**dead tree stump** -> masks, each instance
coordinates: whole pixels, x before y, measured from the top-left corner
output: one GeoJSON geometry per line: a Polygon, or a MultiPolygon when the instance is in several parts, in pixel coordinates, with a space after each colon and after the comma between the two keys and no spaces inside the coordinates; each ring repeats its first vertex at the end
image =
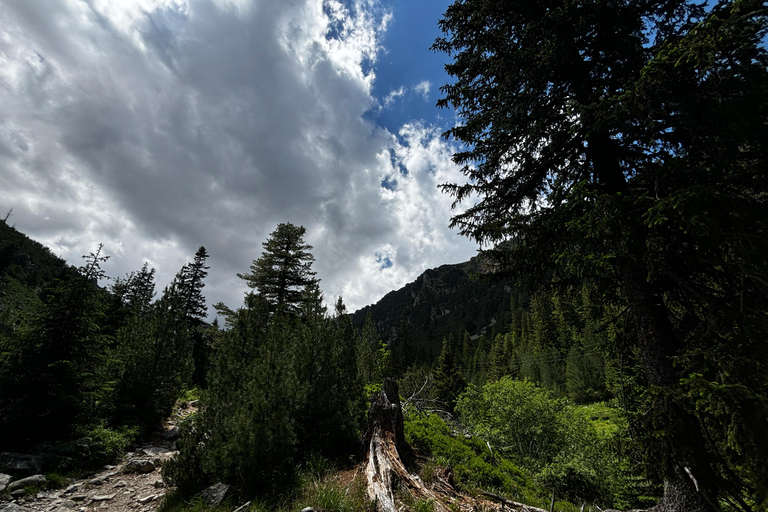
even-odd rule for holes
{"type": "Polygon", "coordinates": [[[445,507],[434,493],[424,485],[418,477],[412,475],[407,471],[402,458],[410,455],[410,448],[405,441],[403,419],[397,385],[394,380],[388,378],[383,381],[382,390],[372,401],[368,416],[368,425],[364,445],[367,451],[366,463],[367,493],[379,512],[397,512],[393,491],[397,488],[409,493],[417,500],[432,500],[436,511],[444,511],[445,507]]]}

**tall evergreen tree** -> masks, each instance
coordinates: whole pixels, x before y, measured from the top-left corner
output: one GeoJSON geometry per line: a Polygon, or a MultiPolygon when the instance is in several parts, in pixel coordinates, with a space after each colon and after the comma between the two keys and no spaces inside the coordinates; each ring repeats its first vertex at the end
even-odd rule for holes
{"type": "Polygon", "coordinates": [[[436,363],[433,373],[435,391],[439,400],[446,404],[448,412],[453,412],[456,405],[457,399],[466,386],[457,358],[457,349],[452,335],[443,339],[441,352],[436,363]]]}
{"type": "Polygon", "coordinates": [[[314,258],[311,252],[312,246],[304,242],[303,238],[306,232],[304,226],[296,226],[290,223],[281,223],[263,244],[264,250],[261,257],[252,263],[250,273],[237,275],[246,281],[249,287],[256,289],[269,305],[271,311],[295,316],[300,314],[303,303],[310,299],[312,295],[305,295],[305,291],[309,290],[319,281],[314,277],[316,273],[311,268],[314,258]]]}
{"type": "Polygon", "coordinates": [[[358,346],[357,350],[358,358],[358,366],[361,380],[363,385],[374,384],[380,384],[383,380],[384,376],[390,371],[391,358],[391,354],[386,345],[380,338],[373,320],[371,309],[369,308],[366,315],[362,330],[358,339],[358,346]]]}
{"type": "Polygon", "coordinates": [[[206,301],[202,291],[205,285],[204,280],[207,275],[206,261],[209,255],[202,245],[196,252],[193,261],[183,266],[177,277],[178,287],[177,291],[183,299],[183,313],[192,344],[194,367],[192,382],[197,385],[205,386],[211,347],[211,341],[205,321],[207,313],[206,301]]]}
{"type": "Polygon", "coordinates": [[[394,338],[391,344],[392,361],[391,362],[391,376],[395,378],[401,377],[414,362],[414,355],[413,344],[411,340],[409,324],[407,316],[404,311],[401,315],[397,325],[394,338]]]}
{"type": "Polygon", "coordinates": [[[75,275],[58,281],[49,294],[30,311],[26,313],[21,325],[10,337],[2,341],[0,350],[0,437],[7,442],[22,444],[27,441],[39,440],[43,436],[69,435],[76,424],[89,422],[97,415],[103,384],[103,366],[109,341],[102,331],[101,325],[104,315],[105,297],[96,283],[106,277],[100,265],[109,257],[102,255],[103,244],[95,252],[83,257],[86,262],[75,275]]]}
{"type": "Polygon", "coordinates": [[[757,503],[766,501],[766,478],[749,469],[763,450],[751,451],[746,446],[766,445],[764,420],[758,430],[746,425],[735,402],[765,411],[766,387],[743,370],[763,366],[768,360],[758,340],[768,332],[762,307],[768,302],[765,256],[768,252],[768,174],[765,170],[768,151],[768,54],[762,42],[768,22],[764,2],[752,0],[718,1],[705,13],[703,4],[683,1],[637,2],[614,0],[595,2],[459,0],[449,7],[439,25],[446,35],[433,46],[454,58],[445,68],[457,80],[443,87],[442,106],[452,106],[464,120],[446,132],[468,146],[453,157],[470,180],[444,187],[458,202],[472,197],[473,204],[452,220],[462,233],[487,244],[513,239],[512,246],[495,251],[504,269],[550,281],[554,269],[563,279],[593,277],[612,302],[628,304],[648,383],[652,388],[643,418],[648,435],[645,447],[663,465],[666,484],[659,510],[709,511],[719,509],[718,498],[749,508],[741,499],[745,492],[757,503]],[[728,413],[716,413],[683,388],[700,380],[702,393],[728,413]],[[729,439],[741,448],[724,457],[727,418],[745,427],[729,439]],[[733,365],[714,356],[733,339],[741,355],[733,365]],[[749,400],[731,393],[732,405],[716,398],[714,389],[748,389],[749,400]]]}
{"type": "Polygon", "coordinates": [[[191,382],[194,367],[192,339],[186,316],[187,294],[183,293],[182,270],[170,285],[164,289],[162,296],[143,313],[133,315],[117,333],[116,348],[121,367],[116,389],[116,413],[120,420],[134,423],[146,428],[154,426],[171,408],[181,393],[191,382]]]}
{"type": "Polygon", "coordinates": [[[207,271],[209,267],[205,265],[208,255],[206,248],[202,246],[196,251],[193,262],[184,265],[177,277],[178,292],[182,296],[183,302],[183,312],[187,323],[191,328],[203,322],[207,313],[207,309],[205,298],[202,293],[202,290],[205,285],[204,280],[207,275],[207,271]]]}

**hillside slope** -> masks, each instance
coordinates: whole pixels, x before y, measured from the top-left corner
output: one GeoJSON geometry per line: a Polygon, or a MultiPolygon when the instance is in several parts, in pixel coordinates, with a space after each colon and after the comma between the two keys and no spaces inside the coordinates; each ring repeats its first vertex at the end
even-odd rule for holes
{"type": "Polygon", "coordinates": [[[431,361],[439,355],[442,339],[452,334],[460,336],[466,331],[474,337],[484,334],[489,336],[495,331],[503,331],[512,290],[511,284],[506,281],[490,281],[485,266],[478,257],[474,257],[470,261],[458,264],[446,265],[427,270],[414,281],[397,290],[390,292],[375,304],[359,310],[352,315],[353,322],[358,328],[362,327],[369,309],[383,342],[394,345],[402,334],[403,326],[407,326],[406,334],[412,344],[417,361],[431,361]]]}

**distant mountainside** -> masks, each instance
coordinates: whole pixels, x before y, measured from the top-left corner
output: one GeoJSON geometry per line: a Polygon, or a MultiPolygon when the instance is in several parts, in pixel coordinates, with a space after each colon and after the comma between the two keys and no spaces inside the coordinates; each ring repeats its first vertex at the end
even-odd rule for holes
{"type": "Polygon", "coordinates": [[[356,311],[352,316],[353,323],[361,329],[369,310],[383,341],[391,345],[402,335],[401,330],[408,329],[405,333],[414,348],[416,360],[432,362],[440,352],[442,339],[450,335],[462,336],[465,330],[474,338],[484,333],[489,336],[495,331],[503,331],[509,306],[512,289],[511,283],[504,281],[494,282],[487,280],[486,267],[477,256],[468,261],[427,270],[413,282],[398,290],[390,292],[375,304],[356,311]]]}
{"type": "Polygon", "coordinates": [[[32,289],[38,291],[50,284],[64,273],[75,271],[62,259],[53,254],[48,248],[15,229],[4,221],[0,221],[0,278],[11,278],[32,289]]]}
{"type": "Polygon", "coordinates": [[[4,221],[0,221],[0,325],[8,327],[17,324],[16,312],[27,301],[42,297],[47,289],[55,283],[56,279],[75,274],[76,270],[51,252],[48,248],[26,236],[4,221]]]}

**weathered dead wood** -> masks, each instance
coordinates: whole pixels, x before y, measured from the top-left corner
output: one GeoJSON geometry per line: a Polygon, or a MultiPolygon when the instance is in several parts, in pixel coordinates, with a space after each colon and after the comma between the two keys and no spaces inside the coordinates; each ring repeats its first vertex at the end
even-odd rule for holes
{"type": "Polygon", "coordinates": [[[368,427],[365,442],[367,449],[367,462],[365,470],[367,481],[367,493],[379,512],[398,512],[393,491],[398,488],[408,493],[416,500],[432,500],[436,511],[447,511],[445,506],[434,492],[426,487],[418,477],[410,474],[403,463],[403,458],[411,455],[410,449],[405,441],[402,412],[396,382],[391,379],[385,379],[380,393],[373,399],[368,416],[368,427]]]}
{"type": "Polygon", "coordinates": [[[481,492],[480,495],[488,497],[493,499],[501,503],[505,506],[510,506],[508,507],[514,508],[523,512],[549,512],[544,509],[539,508],[527,505],[508,499],[496,494],[488,492],[481,492]]]}

